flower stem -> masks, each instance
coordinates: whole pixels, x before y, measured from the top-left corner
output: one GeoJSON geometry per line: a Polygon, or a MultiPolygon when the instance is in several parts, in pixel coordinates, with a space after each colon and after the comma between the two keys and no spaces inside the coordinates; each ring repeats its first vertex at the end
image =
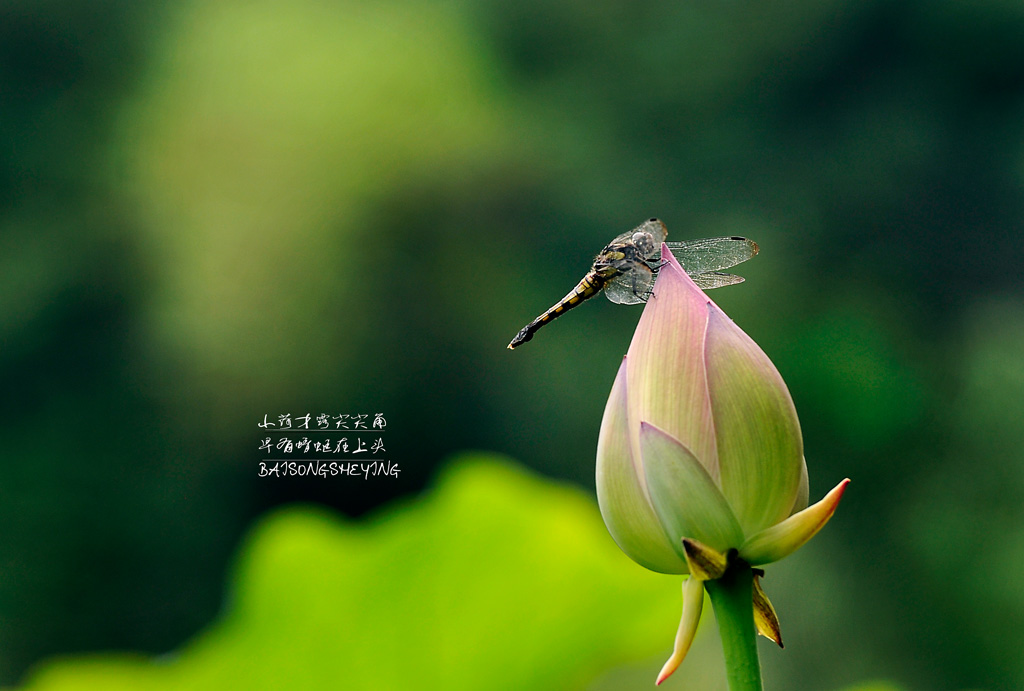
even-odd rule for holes
{"type": "Polygon", "coordinates": [[[721,578],[705,582],[715,614],[722,643],[730,691],[762,691],[752,603],[752,568],[741,560],[734,560],[721,578]]]}

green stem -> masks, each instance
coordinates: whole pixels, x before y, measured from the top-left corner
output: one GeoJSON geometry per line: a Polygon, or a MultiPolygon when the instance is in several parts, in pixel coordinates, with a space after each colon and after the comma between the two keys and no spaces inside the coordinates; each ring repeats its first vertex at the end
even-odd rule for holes
{"type": "Polygon", "coordinates": [[[711,600],[721,637],[730,691],[762,691],[762,687],[756,641],[752,602],[752,568],[740,560],[733,561],[724,575],[719,579],[706,581],[705,585],[711,600]]]}

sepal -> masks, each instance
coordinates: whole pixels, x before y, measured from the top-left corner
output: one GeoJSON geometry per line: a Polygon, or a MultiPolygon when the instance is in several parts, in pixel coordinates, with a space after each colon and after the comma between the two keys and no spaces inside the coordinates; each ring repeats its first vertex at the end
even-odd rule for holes
{"type": "Polygon", "coordinates": [[[703,581],[718,579],[724,574],[728,566],[728,561],[726,555],[696,540],[689,538],[683,538],[682,543],[686,560],[691,574],[696,578],[703,581]]]}
{"type": "Polygon", "coordinates": [[[683,609],[680,624],[675,639],[673,652],[669,659],[664,665],[657,678],[656,683],[658,686],[677,669],[685,657],[693,641],[702,611],[704,596],[703,582],[692,575],[683,584],[683,609]]]}
{"type": "Polygon", "coordinates": [[[759,532],[746,540],[740,550],[740,556],[751,565],[760,565],[770,563],[783,558],[797,549],[809,540],[826,524],[833,514],[850,480],[847,478],[842,481],[819,502],[795,514],[778,524],[759,532]]]}
{"type": "Polygon", "coordinates": [[[758,633],[776,643],[780,648],[784,648],[781,635],[781,630],[776,612],[760,585],[759,581],[764,572],[759,569],[753,569],[753,602],[754,622],[758,633]]]}

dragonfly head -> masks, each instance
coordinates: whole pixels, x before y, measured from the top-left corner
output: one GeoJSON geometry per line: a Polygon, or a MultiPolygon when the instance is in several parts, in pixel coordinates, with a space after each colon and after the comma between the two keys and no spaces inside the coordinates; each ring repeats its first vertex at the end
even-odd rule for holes
{"type": "Polygon", "coordinates": [[[633,233],[631,240],[633,245],[636,249],[637,254],[646,261],[654,259],[660,248],[660,244],[651,233],[645,230],[639,230],[633,233]]]}

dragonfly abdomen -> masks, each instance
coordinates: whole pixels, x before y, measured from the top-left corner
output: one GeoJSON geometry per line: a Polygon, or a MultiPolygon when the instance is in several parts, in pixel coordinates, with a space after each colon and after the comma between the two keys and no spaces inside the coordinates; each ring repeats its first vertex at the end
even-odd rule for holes
{"type": "Polygon", "coordinates": [[[518,333],[509,344],[507,348],[512,349],[532,339],[535,331],[585,300],[600,292],[607,280],[592,270],[586,274],[574,288],[556,304],[535,319],[518,333]]]}

